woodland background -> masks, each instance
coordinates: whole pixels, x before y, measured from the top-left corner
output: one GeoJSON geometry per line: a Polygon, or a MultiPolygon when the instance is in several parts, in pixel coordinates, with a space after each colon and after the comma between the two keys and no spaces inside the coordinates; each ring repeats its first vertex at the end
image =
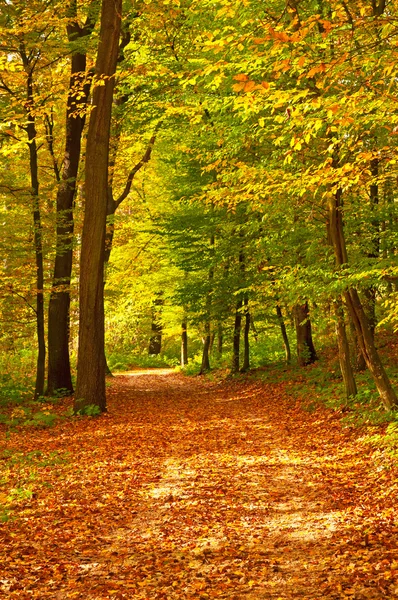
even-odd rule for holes
{"type": "MultiPolygon", "coordinates": [[[[395,1],[241,1],[172,0],[117,3],[73,0],[67,1],[1,1],[0,20],[0,221],[0,370],[4,401],[24,398],[34,378],[35,398],[73,392],[78,346],[80,285],[105,297],[105,352],[110,369],[181,364],[188,373],[205,372],[216,365],[234,373],[278,361],[297,362],[301,369],[323,357],[327,348],[332,359],[318,381],[334,380],[343,402],[379,406],[394,420],[396,367],[380,361],[379,348],[394,342],[397,319],[397,91],[398,15],[395,1]],[[100,244],[98,273],[81,262],[81,251],[94,255],[94,242],[84,241],[83,219],[86,206],[87,232],[100,212],[106,219],[106,233],[93,237],[100,244]],[[106,95],[110,112],[109,131],[99,111],[106,95]],[[105,59],[113,53],[114,67],[101,63],[101,51],[105,59]],[[96,118],[102,131],[89,134],[96,118]]],[[[81,380],[75,410],[105,410],[105,366],[99,300],[85,313],[80,303],[80,330],[95,336],[80,348],[81,380]],[[87,366],[97,380],[84,389],[87,366]]]]}

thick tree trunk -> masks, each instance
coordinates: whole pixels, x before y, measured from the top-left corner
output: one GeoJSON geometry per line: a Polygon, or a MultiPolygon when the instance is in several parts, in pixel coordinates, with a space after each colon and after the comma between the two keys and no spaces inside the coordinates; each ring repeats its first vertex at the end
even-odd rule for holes
{"type": "Polygon", "coordinates": [[[367,366],[359,345],[356,330],[353,323],[350,318],[350,326],[351,336],[353,348],[353,365],[354,371],[358,373],[362,372],[366,370],[367,366]]]}
{"type": "Polygon", "coordinates": [[[303,304],[297,305],[294,308],[294,316],[297,340],[297,350],[298,364],[301,366],[312,364],[317,360],[317,356],[312,338],[312,330],[309,315],[308,301],[303,304]]]}
{"type": "Polygon", "coordinates": [[[250,312],[248,306],[248,298],[245,294],[244,301],[244,322],[245,320],[244,329],[244,342],[243,363],[241,368],[241,372],[244,373],[250,369],[250,349],[249,336],[251,321],[250,312]]]}
{"type": "MultiPolygon", "coordinates": [[[[90,86],[85,82],[86,60],[86,54],[77,52],[72,55],[71,64],[71,72],[66,117],[66,136],[61,180],[58,190],[56,202],[57,217],[56,238],[56,251],[52,287],[49,304],[48,321],[48,364],[47,395],[52,395],[56,389],[61,389],[73,393],[69,353],[70,323],[70,287],[73,253],[73,232],[74,228],[73,213],[73,207],[81,150],[81,140],[85,119],[85,112],[90,86]],[[80,101],[76,101],[77,90],[81,95],[80,101]]],[[[68,40],[73,42],[88,35],[93,27],[82,28],[75,24],[69,24],[68,29],[68,40]]]]}
{"type": "Polygon", "coordinates": [[[232,368],[232,373],[239,373],[240,361],[240,337],[241,331],[242,315],[241,311],[243,303],[241,299],[239,299],[236,306],[234,327],[233,336],[233,345],[232,368]]]}
{"type": "Polygon", "coordinates": [[[102,411],[106,411],[104,336],[104,300],[103,295],[105,234],[108,188],[108,169],[110,126],[114,85],[114,76],[118,54],[118,44],[120,31],[122,4],[121,0],[102,0],[100,39],[96,64],[96,73],[104,85],[98,85],[94,88],[93,99],[93,109],[91,113],[87,139],[86,160],[86,197],[82,241],[80,271],[80,319],[78,361],[76,394],[74,409],[78,411],[89,405],[97,405],[102,411]]]}
{"type": "MultiPolygon", "coordinates": [[[[364,310],[357,290],[353,288],[349,288],[344,294],[344,298],[357,335],[358,343],[367,365],[373,377],[384,406],[387,411],[398,405],[398,400],[396,394],[386,373],[375,346],[370,324],[364,310]]],[[[347,264],[347,255],[341,209],[341,188],[338,188],[335,194],[330,195],[328,206],[329,216],[329,228],[333,245],[337,267],[340,268],[347,264]]]]}
{"type": "Polygon", "coordinates": [[[338,344],[340,368],[343,379],[347,399],[352,396],[357,396],[357,389],[350,357],[349,346],[346,331],[344,320],[344,315],[341,303],[341,301],[336,301],[335,304],[336,328],[336,333],[338,344]]]}
{"type": "Polygon", "coordinates": [[[188,342],[187,327],[187,323],[185,319],[182,323],[181,340],[181,366],[186,366],[188,363],[188,342]]]}
{"type": "Polygon", "coordinates": [[[279,304],[277,304],[276,309],[277,316],[281,331],[285,352],[285,358],[286,364],[290,364],[291,360],[291,352],[290,345],[283,316],[282,311],[279,304]]]}

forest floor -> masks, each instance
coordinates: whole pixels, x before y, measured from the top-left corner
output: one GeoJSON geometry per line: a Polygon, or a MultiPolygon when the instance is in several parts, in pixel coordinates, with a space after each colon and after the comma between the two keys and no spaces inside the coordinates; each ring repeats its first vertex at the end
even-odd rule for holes
{"type": "MultiPolygon", "coordinates": [[[[379,462],[360,438],[364,431],[342,427],[339,415],[321,407],[310,413],[303,410],[300,401],[286,394],[287,383],[271,384],[251,378],[215,382],[159,370],[126,373],[113,379],[108,390],[108,413],[98,418],[78,417],[63,419],[50,429],[26,428],[9,433],[2,448],[0,495],[12,487],[13,505],[9,520],[0,525],[0,598],[36,599],[160,599],[164,600],[221,598],[230,600],[271,599],[375,599],[398,598],[398,485],[396,469],[379,462]]],[[[55,410],[65,409],[72,399],[65,399],[55,410]]]]}

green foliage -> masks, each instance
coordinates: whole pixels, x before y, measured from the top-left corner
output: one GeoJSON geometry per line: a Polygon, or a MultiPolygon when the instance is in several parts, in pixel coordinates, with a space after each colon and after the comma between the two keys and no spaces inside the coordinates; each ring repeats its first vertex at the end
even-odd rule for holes
{"type": "Polygon", "coordinates": [[[55,451],[45,454],[42,451],[36,450],[25,453],[5,449],[2,453],[1,458],[5,463],[5,465],[18,465],[22,467],[30,466],[41,467],[50,467],[56,465],[63,464],[69,461],[70,457],[70,453],[60,453],[59,451],[55,451]]]}
{"type": "Polygon", "coordinates": [[[363,441],[379,449],[389,456],[398,461],[398,412],[396,411],[390,414],[390,422],[384,433],[364,436],[363,441]]]}
{"type": "Polygon", "coordinates": [[[37,404],[32,402],[28,405],[22,406],[18,406],[12,410],[10,414],[0,414],[0,421],[12,429],[19,427],[34,427],[43,428],[52,427],[58,419],[58,416],[50,411],[50,407],[45,407],[41,410],[37,411],[33,410],[36,405],[37,404]]]}
{"type": "Polygon", "coordinates": [[[30,350],[21,349],[17,352],[7,353],[2,353],[0,348],[0,407],[10,405],[16,405],[24,402],[33,395],[32,383],[34,368],[34,353],[30,350]]]}
{"type": "Polygon", "coordinates": [[[171,356],[168,354],[161,353],[160,355],[148,355],[148,353],[131,353],[124,355],[118,352],[110,355],[108,361],[108,365],[112,371],[127,371],[132,370],[135,368],[171,368],[177,366],[179,363],[179,359],[175,356],[171,356]]]}
{"type": "Polygon", "coordinates": [[[4,449],[0,456],[0,522],[5,522],[13,518],[13,512],[14,508],[29,501],[35,495],[35,486],[40,485],[40,477],[41,469],[47,470],[57,466],[61,466],[69,462],[70,458],[69,453],[62,453],[55,451],[44,453],[39,450],[35,450],[25,453],[20,451],[4,449]],[[11,477],[11,473],[16,467],[18,474],[18,483],[10,488],[11,477]]]}
{"type": "Polygon", "coordinates": [[[94,404],[90,404],[86,406],[74,413],[75,414],[80,416],[84,416],[95,417],[100,416],[102,413],[100,407],[94,404]]]}
{"type": "Polygon", "coordinates": [[[197,354],[192,357],[190,357],[188,364],[183,367],[180,367],[179,370],[184,374],[188,376],[195,376],[199,374],[201,366],[202,360],[202,356],[201,354],[197,354]]]}

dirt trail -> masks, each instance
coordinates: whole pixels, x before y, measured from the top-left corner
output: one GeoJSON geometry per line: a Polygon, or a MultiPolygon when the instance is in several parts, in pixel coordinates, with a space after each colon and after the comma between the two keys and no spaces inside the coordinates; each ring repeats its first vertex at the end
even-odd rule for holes
{"type": "Polygon", "coordinates": [[[284,387],[254,381],[219,383],[187,378],[165,370],[119,375],[109,389],[109,413],[98,419],[72,419],[51,430],[13,434],[7,443],[8,450],[40,450],[46,455],[66,457],[62,463],[36,469],[40,480],[33,498],[18,507],[20,517],[1,526],[3,563],[0,567],[0,598],[102,599],[117,598],[172,600],[222,598],[230,600],[257,599],[381,599],[398,597],[398,565],[397,486],[393,471],[382,470],[369,456],[365,447],[358,443],[358,431],[342,429],[338,418],[321,409],[309,415],[287,396],[284,387]]]}

